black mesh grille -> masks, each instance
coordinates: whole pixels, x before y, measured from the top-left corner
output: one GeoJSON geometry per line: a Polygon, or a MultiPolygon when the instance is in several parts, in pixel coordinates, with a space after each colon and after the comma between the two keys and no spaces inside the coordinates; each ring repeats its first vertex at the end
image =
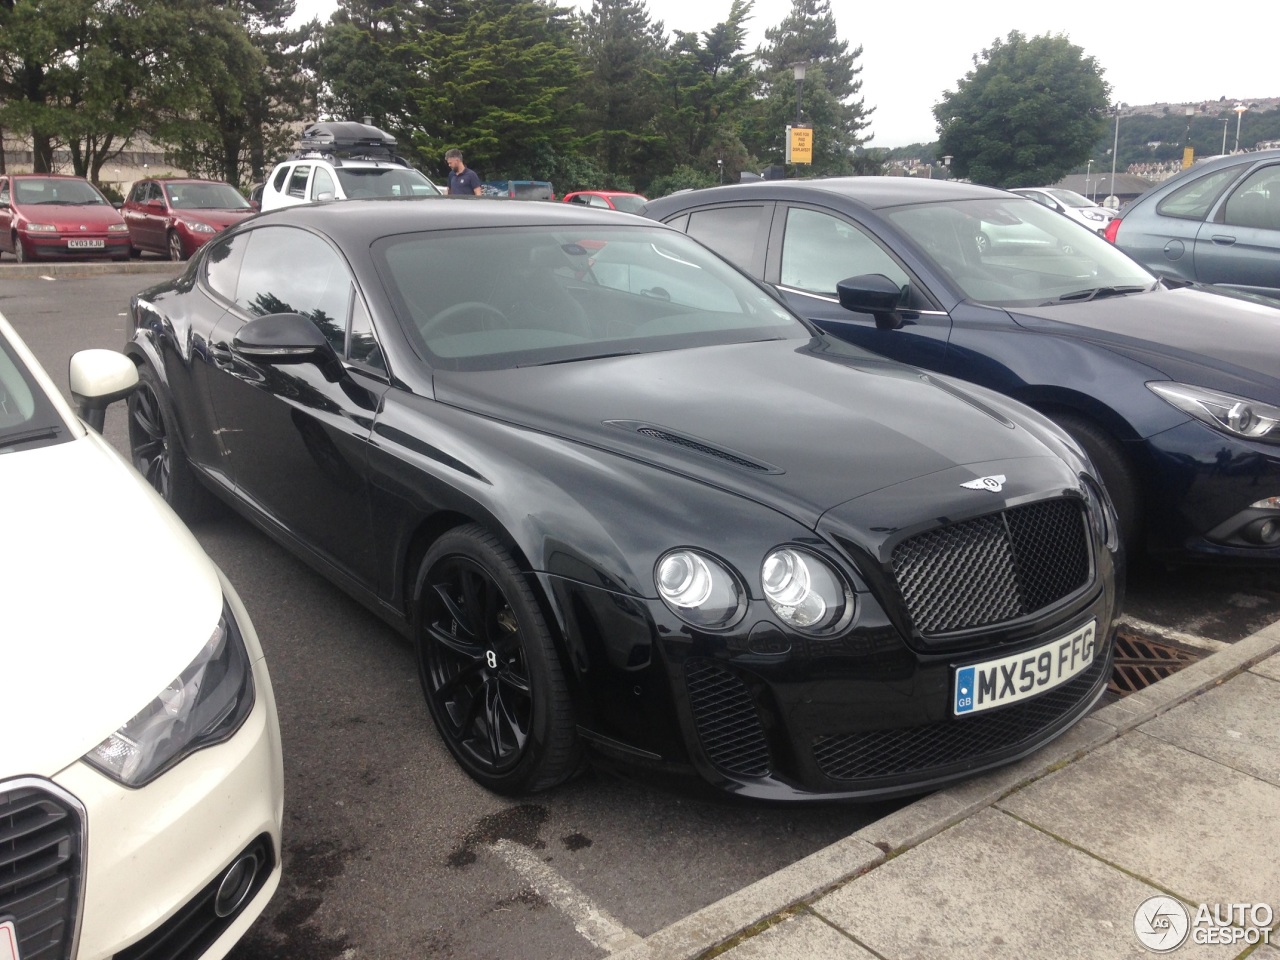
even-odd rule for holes
{"type": "Polygon", "coordinates": [[[686,680],[696,728],[704,750],[713,764],[726,772],[743,776],[762,777],[770,773],[769,755],[764,733],[749,692],[741,679],[712,661],[693,659],[686,664],[686,680]]]}
{"type": "Polygon", "coordinates": [[[1026,701],[980,714],[955,718],[922,727],[876,731],[815,738],[814,755],[823,774],[836,781],[856,781],[923,773],[953,767],[1034,742],[1081,704],[1098,682],[1109,663],[1109,656],[1100,656],[1088,670],[1060,687],[1026,701]]]}
{"type": "Polygon", "coordinates": [[[1009,621],[1034,613],[1087,585],[1090,574],[1089,544],[1082,507],[1074,501],[1059,499],[1035,503],[931,530],[904,541],[894,551],[892,564],[904,601],[917,629],[926,637],[1009,621]]]}
{"type": "Polygon", "coordinates": [[[724,450],[680,435],[650,427],[643,427],[636,430],[640,435],[677,445],[733,464],[753,471],[768,472],[769,468],[762,464],[730,453],[724,450]]]}
{"type": "Polygon", "coordinates": [[[63,799],[37,786],[0,784],[0,917],[13,917],[17,934],[19,955],[25,960],[64,960],[69,956],[74,935],[80,876],[81,823],[79,813],[63,799]]]}

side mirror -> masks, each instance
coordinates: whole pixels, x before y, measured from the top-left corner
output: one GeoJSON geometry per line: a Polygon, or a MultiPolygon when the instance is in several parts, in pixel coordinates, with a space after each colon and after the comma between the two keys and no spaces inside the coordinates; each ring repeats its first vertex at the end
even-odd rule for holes
{"type": "Polygon", "coordinates": [[[247,323],[236,333],[232,345],[233,352],[258,363],[275,365],[309,363],[315,363],[330,381],[335,381],[340,377],[342,369],[338,356],[317,325],[308,318],[297,313],[279,313],[258,318],[247,323]]]}
{"type": "Polygon", "coordinates": [[[332,191],[321,191],[315,195],[315,200],[318,202],[333,200],[336,194],[332,191]]]}
{"type": "Polygon", "coordinates": [[[82,419],[91,427],[99,432],[103,429],[106,409],[110,404],[131,394],[139,382],[137,367],[128,357],[116,351],[104,349],[87,349],[75,353],[71,358],[69,366],[69,385],[72,398],[82,419]]]}
{"type": "Polygon", "coordinates": [[[837,283],[837,293],[841,306],[851,311],[871,314],[875,319],[877,327],[881,329],[898,329],[904,324],[899,309],[907,288],[900,287],[888,277],[880,274],[867,274],[846,279],[837,283]]]}

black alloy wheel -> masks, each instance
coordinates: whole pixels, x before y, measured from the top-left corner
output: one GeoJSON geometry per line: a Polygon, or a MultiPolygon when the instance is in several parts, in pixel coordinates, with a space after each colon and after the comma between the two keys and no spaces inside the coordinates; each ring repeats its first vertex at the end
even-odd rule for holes
{"type": "Polygon", "coordinates": [[[185,260],[181,237],[175,230],[169,230],[167,237],[167,248],[169,260],[177,262],[185,260]]]}
{"type": "Polygon", "coordinates": [[[495,537],[475,525],[448,532],[430,549],[421,566],[415,593],[415,644],[420,678],[431,715],[450,752],[471,777],[494,792],[516,796],[547,789],[574,775],[583,761],[566,683],[558,662],[553,639],[525,577],[495,537]]]}
{"type": "Polygon", "coordinates": [[[132,462],[148,483],[188,523],[204,516],[212,498],[195,476],[179,439],[171,431],[176,422],[164,397],[164,388],[151,368],[145,363],[139,366],[139,383],[128,399],[128,427],[132,462]]]}

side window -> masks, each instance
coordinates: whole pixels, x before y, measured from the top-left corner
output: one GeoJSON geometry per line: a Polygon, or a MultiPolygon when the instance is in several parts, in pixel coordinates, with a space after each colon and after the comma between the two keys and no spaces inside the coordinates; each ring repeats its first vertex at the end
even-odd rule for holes
{"type": "Polygon", "coordinates": [[[248,252],[243,261],[235,298],[238,305],[255,316],[289,312],[301,314],[317,325],[340,356],[344,356],[348,313],[352,292],[352,283],[345,262],[325,241],[310,233],[289,227],[269,226],[251,232],[248,252]]]}
{"type": "Polygon", "coordinates": [[[0,202],[8,203],[10,200],[10,193],[9,182],[6,180],[0,180],[0,202]]]}
{"type": "Polygon", "coordinates": [[[361,299],[356,297],[352,306],[348,352],[349,359],[384,371],[386,367],[380,348],[373,331],[371,319],[361,299]]]}
{"type": "Polygon", "coordinates": [[[573,204],[582,205],[589,205],[590,201],[589,197],[583,193],[570,198],[569,202],[573,204]]]}
{"type": "Polygon", "coordinates": [[[1204,220],[1220,193],[1241,173],[1241,166],[1234,165],[1194,179],[1174,190],[1157,205],[1157,213],[1166,216],[1187,219],[1204,220]]]}
{"type": "Polygon", "coordinates": [[[131,189],[129,198],[129,202],[134,203],[140,203],[144,202],[146,190],[146,184],[141,182],[135,184],[131,189]]]}
{"type": "Polygon", "coordinates": [[[1223,221],[1228,225],[1273,230],[1280,230],[1280,165],[1261,167],[1248,176],[1229,196],[1224,207],[1223,221]]]}
{"type": "Polygon", "coordinates": [[[162,201],[163,197],[160,184],[152,181],[148,186],[146,198],[146,202],[157,201],[162,201]]]}
{"type": "Polygon", "coordinates": [[[311,199],[320,199],[321,194],[328,193],[328,200],[336,197],[337,193],[333,179],[323,167],[317,167],[312,183],[311,199]]]}
{"type": "Polygon", "coordinates": [[[209,252],[204,261],[204,280],[214,293],[227,301],[235,300],[240,265],[250,234],[240,233],[214,240],[209,243],[209,252]]]}
{"type": "Polygon", "coordinates": [[[604,208],[609,208],[608,202],[602,197],[592,195],[588,197],[588,203],[590,206],[604,208]]]}
{"type": "Polygon", "coordinates": [[[301,164],[294,167],[288,183],[287,190],[288,195],[300,199],[306,199],[306,190],[308,177],[311,169],[310,165],[301,164]]]}
{"type": "Polygon", "coordinates": [[[1024,194],[1042,205],[1056,210],[1057,207],[1053,200],[1047,196],[1039,193],[1024,194]]]}
{"type": "Polygon", "coordinates": [[[818,211],[791,207],[787,213],[781,264],[780,284],[817,294],[836,296],[836,284],[843,279],[866,274],[883,274],[901,287],[910,282],[904,269],[866,233],[852,223],[818,211]]]}
{"type": "Polygon", "coordinates": [[[288,165],[279,167],[272,181],[272,185],[275,192],[280,193],[284,192],[286,183],[291,169],[288,165]]]}
{"type": "Polygon", "coordinates": [[[687,233],[705,244],[727,259],[745,270],[751,270],[756,240],[766,208],[760,204],[714,208],[690,213],[687,233]]]}

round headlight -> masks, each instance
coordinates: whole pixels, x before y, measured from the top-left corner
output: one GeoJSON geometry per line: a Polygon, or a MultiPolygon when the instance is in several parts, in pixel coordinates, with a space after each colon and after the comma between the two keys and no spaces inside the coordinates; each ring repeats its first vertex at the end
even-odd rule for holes
{"type": "Polygon", "coordinates": [[[711,557],[690,549],[677,549],[660,557],[655,570],[655,584],[662,599],[678,616],[694,626],[715,628],[727,626],[739,619],[745,607],[744,594],[738,580],[723,564],[711,557]]]}
{"type": "Polygon", "coordinates": [[[832,567],[812,554],[792,548],[778,548],[766,557],[762,566],[761,577],[765,598],[776,615],[787,625],[813,630],[826,628],[840,620],[851,604],[851,599],[842,579],[832,567]]]}

